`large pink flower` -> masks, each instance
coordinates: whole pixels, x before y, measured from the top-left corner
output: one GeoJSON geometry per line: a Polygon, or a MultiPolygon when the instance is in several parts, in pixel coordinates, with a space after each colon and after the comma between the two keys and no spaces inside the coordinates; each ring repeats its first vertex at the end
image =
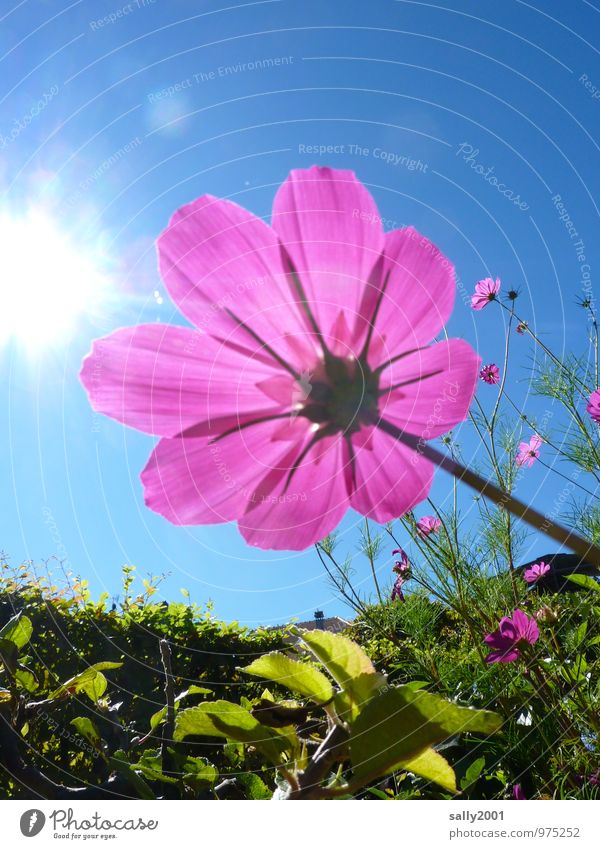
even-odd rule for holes
{"type": "Polygon", "coordinates": [[[455,294],[454,267],[434,245],[410,227],[384,234],[374,199],[352,172],[313,167],[292,172],[275,196],[271,226],[234,203],[206,195],[177,211],[158,241],[160,270],[170,296],[195,328],[155,324],[122,329],[96,342],[80,373],[94,408],[132,427],[161,437],[142,474],[146,505],[176,524],[191,525],[236,521],[246,541],[261,548],[302,549],[333,531],[349,508],[381,523],[400,516],[428,495],[434,468],[426,458],[386,433],[386,422],[419,440],[437,438],[466,417],[477,379],[479,358],[467,343],[458,338],[430,345],[451,314],[455,294]]]}
{"type": "Polygon", "coordinates": [[[500,662],[507,663],[519,659],[523,650],[532,645],[539,639],[539,629],[535,619],[528,617],[521,609],[515,609],[512,618],[504,617],[500,620],[497,630],[485,636],[484,641],[493,651],[486,656],[485,662],[490,663],[500,662]]]}

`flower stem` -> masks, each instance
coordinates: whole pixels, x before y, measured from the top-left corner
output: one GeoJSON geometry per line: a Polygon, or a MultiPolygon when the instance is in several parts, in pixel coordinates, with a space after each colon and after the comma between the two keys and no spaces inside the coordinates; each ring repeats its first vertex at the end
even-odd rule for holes
{"type": "Polygon", "coordinates": [[[466,484],[528,524],[560,543],[568,547],[585,561],[589,562],[596,566],[600,566],[600,549],[587,540],[570,530],[561,526],[548,517],[501,489],[497,486],[438,450],[423,440],[402,430],[391,423],[383,419],[378,422],[378,427],[392,437],[397,439],[441,468],[449,472],[466,484]]]}

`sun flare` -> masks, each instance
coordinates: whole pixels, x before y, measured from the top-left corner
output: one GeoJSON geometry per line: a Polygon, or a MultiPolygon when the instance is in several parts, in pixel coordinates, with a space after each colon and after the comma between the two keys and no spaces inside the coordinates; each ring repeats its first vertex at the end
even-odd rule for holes
{"type": "Polygon", "coordinates": [[[107,276],[102,273],[100,253],[90,246],[83,247],[43,208],[34,208],[17,216],[0,210],[0,254],[3,272],[0,290],[0,340],[16,339],[32,350],[64,341],[76,325],[78,318],[91,314],[98,304],[107,287],[107,276]]]}

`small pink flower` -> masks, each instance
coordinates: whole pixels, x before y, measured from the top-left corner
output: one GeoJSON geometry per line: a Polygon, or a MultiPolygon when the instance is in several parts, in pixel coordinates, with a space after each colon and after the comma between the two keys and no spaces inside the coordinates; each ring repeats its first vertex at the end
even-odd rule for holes
{"type": "Polygon", "coordinates": [[[518,783],[513,786],[512,793],[514,800],[526,800],[527,797],[525,796],[520,783],[518,783]]]}
{"type": "Polygon", "coordinates": [[[440,519],[434,516],[424,516],[417,523],[417,528],[418,532],[421,537],[426,537],[438,531],[442,524],[440,519]]]}
{"type": "Polygon", "coordinates": [[[523,442],[520,443],[516,459],[517,466],[521,467],[525,464],[530,468],[540,455],[539,449],[543,441],[538,435],[534,434],[530,439],[529,443],[523,442]]]}
{"type": "Polygon", "coordinates": [[[482,380],[488,384],[498,384],[500,379],[500,375],[498,367],[496,364],[489,364],[484,366],[481,370],[479,375],[482,380]]]}
{"type": "Polygon", "coordinates": [[[433,244],[410,227],[385,232],[374,198],[352,172],[316,167],[292,171],[275,195],[271,225],[231,201],[205,195],[177,211],[158,241],[159,268],[168,293],[192,326],[149,324],[121,329],[94,344],[80,375],[95,410],[159,439],[141,476],[146,506],[177,526],[236,522],[245,541],[260,548],[302,550],[331,533],[350,508],[380,524],[399,517],[426,498],[433,480],[433,463],[389,434],[390,425],[418,438],[436,439],[467,417],[481,361],[467,342],[456,338],[431,344],[451,315],[456,289],[453,266],[433,244]],[[450,404],[438,405],[449,384],[458,388],[450,404]]]}
{"type": "Polygon", "coordinates": [[[593,392],[592,392],[589,398],[587,406],[587,411],[591,417],[594,421],[600,424],[600,389],[597,389],[593,392]]]}
{"type": "Polygon", "coordinates": [[[539,628],[534,618],[530,618],[521,609],[515,609],[512,618],[504,617],[500,620],[498,630],[486,635],[483,641],[494,650],[488,654],[484,661],[491,664],[496,662],[507,663],[520,658],[522,650],[529,645],[533,645],[539,638],[539,628]]]}
{"type": "Polygon", "coordinates": [[[528,584],[536,583],[539,579],[549,572],[551,568],[549,564],[542,561],[539,563],[535,563],[524,571],[523,578],[528,584]]]}
{"type": "Polygon", "coordinates": [[[475,292],[471,298],[471,305],[474,310],[482,310],[487,304],[496,299],[501,287],[501,283],[500,278],[493,279],[488,277],[477,282],[475,288],[475,292]]]}
{"type": "Polygon", "coordinates": [[[526,322],[520,322],[516,327],[515,329],[518,334],[523,335],[526,331],[528,326],[526,322]]]}
{"type": "Polygon", "coordinates": [[[402,575],[398,575],[392,589],[391,597],[391,601],[398,600],[404,602],[405,598],[402,589],[405,580],[402,575]]]}
{"type": "Polygon", "coordinates": [[[392,555],[400,554],[400,558],[394,563],[393,571],[398,574],[406,576],[406,575],[410,570],[410,564],[407,553],[402,549],[400,548],[393,551],[392,555]]]}

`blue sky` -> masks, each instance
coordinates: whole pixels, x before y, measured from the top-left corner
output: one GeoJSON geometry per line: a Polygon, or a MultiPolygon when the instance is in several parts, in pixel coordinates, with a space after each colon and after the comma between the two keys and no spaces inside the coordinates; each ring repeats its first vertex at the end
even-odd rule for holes
{"type": "MultiPolygon", "coordinates": [[[[584,1],[420,3],[416,0],[340,2],[273,0],[243,4],[176,0],[15,1],[0,12],[2,101],[0,116],[0,210],[10,217],[42,206],[74,244],[92,258],[109,284],[67,328],[32,346],[33,327],[25,318],[0,341],[2,511],[0,545],[15,562],[59,555],[97,591],[118,592],[120,565],[133,562],[141,574],[171,572],[161,591],[173,598],[186,586],[197,602],[213,598],[218,616],[251,624],[309,618],[315,609],[344,613],[325,581],[315,553],[269,553],[247,548],[233,526],[177,528],[145,509],[138,477],[154,440],[93,414],[76,374],[93,338],[137,321],[183,322],[165,293],[155,267],[154,240],[176,207],[204,193],[231,198],[267,219],[274,192],[291,168],[320,164],[353,169],[371,189],[389,228],[411,223],[430,238],[456,263],[460,292],[447,333],[468,339],[487,361],[502,362],[502,324],[496,309],[474,314],[465,301],[476,280],[492,273],[520,291],[519,309],[554,350],[587,352],[585,325],[577,300],[599,266],[597,132],[600,116],[600,53],[593,43],[600,28],[600,4],[584,1]]],[[[511,377],[511,395],[530,412],[542,417],[547,406],[527,397],[531,347],[523,344],[511,377]]],[[[537,466],[518,492],[547,508],[561,486],[560,479],[537,466]]],[[[356,551],[356,515],[349,515],[342,526],[341,550],[356,551]]],[[[438,474],[433,493],[441,504],[448,493],[448,478],[438,474]]],[[[1,284],[3,301],[15,280],[5,272],[1,284]]],[[[43,254],[33,235],[25,251],[43,254]]],[[[381,560],[381,573],[387,581],[391,559],[381,560]]],[[[467,455],[474,444],[465,428],[463,435],[467,455]]],[[[357,580],[368,579],[365,567],[357,562],[357,580]]],[[[534,539],[530,553],[551,547],[534,539]]],[[[490,390],[482,385],[478,391],[487,405],[490,390]]]]}

